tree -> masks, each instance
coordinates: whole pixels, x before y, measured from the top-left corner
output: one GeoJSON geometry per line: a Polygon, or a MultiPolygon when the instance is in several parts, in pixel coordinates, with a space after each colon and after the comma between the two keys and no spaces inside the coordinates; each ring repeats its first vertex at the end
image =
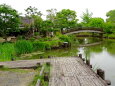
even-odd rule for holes
{"type": "Polygon", "coordinates": [[[20,22],[19,16],[17,11],[9,6],[5,4],[1,4],[3,5],[0,5],[0,33],[5,39],[7,42],[7,37],[10,32],[15,32],[19,30],[19,26],[20,22]]]}
{"type": "Polygon", "coordinates": [[[34,7],[30,6],[26,9],[25,8],[26,14],[24,14],[28,17],[31,17],[37,15],[38,16],[42,16],[42,15],[41,11],[38,11],[38,9],[34,7]]]}
{"type": "Polygon", "coordinates": [[[93,18],[91,18],[88,25],[90,27],[94,27],[103,29],[104,25],[104,20],[101,18],[97,18],[99,17],[95,18],[97,17],[93,18]]]}
{"type": "Polygon", "coordinates": [[[56,23],[57,27],[61,29],[62,32],[63,28],[69,29],[75,27],[77,22],[76,16],[77,18],[77,16],[75,11],[68,9],[64,9],[62,10],[58,12],[57,11],[56,18],[56,23]]]}
{"type": "Polygon", "coordinates": [[[110,10],[110,11],[106,13],[106,15],[108,18],[107,17],[106,21],[111,23],[115,25],[115,10],[110,10]]]}
{"type": "Polygon", "coordinates": [[[106,22],[104,26],[104,31],[108,34],[112,33],[113,32],[113,28],[114,28],[113,24],[109,22],[106,22]]]}
{"type": "Polygon", "coordinates": [[[53,23],[55,21],[56,13],[57,13],[57,9],[49,9],[47,10],[46,10],[48,14],[47,14],[46,18],[48,19],[46,20],[51,20],[53,23]]]}
{"type": "Polygon", "coordinates": [[[90,14],[88,9],[87,8],[85,13],[84,11],[82,17],[81,15],[82,21],[83,26],[87,26],[90,21],[90,20],[92,17],[93,13],[91,12],[90,14]]]}
{"type": "Polygon", "coordinates": [[[42,20],[41,15],[42,17],[42,13],[40,11],[39,12],[37,8],[29,6],[26,10],[25,8],[26,14],[25,13],[26,17],[28,17],[29,20],[33,20],[32,21],[29,27],[32,28],[32,34],[34,37],[34,33],[37,27],[37,29],[41,26],[39,26],[42,20]],[[38,25],[37,26],[37,24],[38,24],[38,25]]]}
{"type": "Polygon", "coordinates": [[[34,19],[34,28],[39,32],[41,30],[43,19],[39,16],[35,16],[33,17],[34,19]]]}
{"type": "Polygon", "coordinates": [[[48,34],[48,32],[52,32],[53,28],[52,29],[53,24],[50,20],[46,20],[42,22],[42,26],[41,31],[44,36],[47,36],[48,34]]]}

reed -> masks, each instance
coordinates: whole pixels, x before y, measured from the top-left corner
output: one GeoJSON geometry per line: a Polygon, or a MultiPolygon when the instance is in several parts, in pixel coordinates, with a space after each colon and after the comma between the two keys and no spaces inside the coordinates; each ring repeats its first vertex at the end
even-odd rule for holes
{"type": "Polygon", "coordinates": [[[17,55],[23,54],[30,53],[33,51],[33,46],[31,42],[27,40],[20,40],[18,41],[14,44],[14,45],[16,52],[17,55]]]}
{"type": "Polygon", "coordinates": [[[10,43],[6,43],[4,44],[0,44],[0,61],[8,61],[12,59],[13,58],[15,58],[15,53],[14,44],[10,43]]]}

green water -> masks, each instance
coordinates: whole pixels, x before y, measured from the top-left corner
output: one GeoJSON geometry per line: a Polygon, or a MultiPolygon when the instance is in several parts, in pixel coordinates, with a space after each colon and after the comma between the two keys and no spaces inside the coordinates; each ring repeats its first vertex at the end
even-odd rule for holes
{"type": "MultiPolygon", "coordinates": [[[[102,43],[94,46],[82,47],[78,48],[80,54],[81,52],[83,55],[83,57],[90,59],[91,63],[92,64],[94,69],[100,68],[104,70],[105,72],[105,77],[106,79],[111,81],[112,85],[110,86],[115,86],[115,40],[104,40],[102,43]]],[[[91,40],[90,38],[89,40],[91,40]]]]}
{"type": "MultiPolygon", "coordinates": [[[[89,45],[86,47],[78,46],[78,44],[73,44],[71,48],[62,49],[54,50],[46,51],[46,52],[41,55],[44,56],[44,57],[51,56],[59,57],[68,56],[76,56],[80,53],[82,54],[84,58],[90,59],[92,66],[93,64],[93,69],[96,70],[98,68],[100,68],[104,70],[105,72],[106,79],[111,81],[112,83],[112,85],[110,86],[115,86],[115,40],[104,40],[99,44],[91,46],[89,45]]],[[[100,42],[101,40],[97,38],[77,38],[78,40],[79,45],[90,44],[100,42]]],[[[42,56],[40,55],[36,55],[38,56],[33,56],[33,58],[37,58],[35,57],[39,58],[39,56],[42,56]]]]}

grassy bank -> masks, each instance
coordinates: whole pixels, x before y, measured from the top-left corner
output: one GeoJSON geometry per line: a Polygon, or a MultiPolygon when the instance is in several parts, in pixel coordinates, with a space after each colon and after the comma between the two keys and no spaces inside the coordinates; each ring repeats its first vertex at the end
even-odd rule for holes
{"type": "Polygon", "coordinates": [[[48,80],[50,76],[50,71],[51,65],[49,64],[43,64],[43,65],[39,67],[36,69],[37,73],[34,78],[32,82],[31,82],[29,86],[36,86],[38,80],[40,80],[40,86],[48,86],[49,84],[49,80],[48,80]],[[42,70],[42,66],[44,66],[44,69],[42,75],[39,75],[40,73],[41,68],[42,70]],[[46,77],[48,77],[48,79],[44,77],[48,76],[46,77]],[[48,75],[46,75],[46,74],[47,74],[48,75]]]}
{"type": "Polygon", "coordinates": [[[62,46],[64,42],[68,42],[70,44],[75,40],[75,36],[59,35],[54,37],[50,38],[52,37],[42,38],[33,40],[29,39],[31,40],[26,40],[22,39],[24,40],[19,40],[14,43],[1,43],[0,46],[0,61],[8,61],[12,60],[21,59],[17,57],[20,57],[20,55],[25,54],[26,54],[38,51],[43,51],[55,49],[60,48],[62,48],[62,46]]]}

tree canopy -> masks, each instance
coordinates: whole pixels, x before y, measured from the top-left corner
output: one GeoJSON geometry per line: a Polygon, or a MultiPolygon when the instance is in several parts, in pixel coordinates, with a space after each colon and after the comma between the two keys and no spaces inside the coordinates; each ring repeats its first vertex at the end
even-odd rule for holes
{"type": "Polygon", "coordinates": [[[94,17],[96,18],[91,18],[88,25],[90,27],[103,28],[104,26],[104,20],[102,18],[94,17]]]}
{"type": "Polygon", "coordinates": [[[26,14],[25,15],[29,17],[31,17],[36,15],[39,16],[37,15],[41,16],[42,16],[42,15],[41,11],[38,11],[38,9],[34,7],[30,6],[26,9],[25,8],[26,14]]]}
{"type": "Polygon", "coordinates": [[[87,8],[85,13],[84,11],[83,14],[81,17],[82,18],[82,22],[83,26],[87,26],[90,21],[90,20],[92,17],[93,13],[91,11],[91,14],[87,8]]]}
{"type": "Polygon", "coordinates": [[[57,11],[56,18],[56,23],[58,27],[62,29],[65,28],[69,29],[70,28],[75,27],[76,24],[78,20],[76,18],[77,16],[75,11],[68,9],[64,9],[62,10],[58,12],[57,11]]]}
{"type": "Polygon", "coordinates": [[[110,10],[110,11],[106,13],[106,16],[109,17],[105,20],[108,22],[110,22],[115,25],[115,10],[110,10]]]}
{"type": "Polygon", "coordinates": [[[53,23],[55,21],[56,13],[57,13],[57,9],[49,9],[45,11],[48,13],[46,17],[48,19],[46,20],[51,20],[53,23]]]}
{"type": "Polygon", "coordinates": [[[10,32],[15,32],[19,30],[19,26],[20,22],[19,16],[17,11],[9,6],[5,4],[1,4],[3,5],[0,5],[0,32],[3,37],[6,37],[9,33],[10,32]]]}
{"type": "Polygon", "coordinates": [[[34,7],[30,6],[26,9],[25,8],[26,13],[27,14],[25,14],[28,19],[33,21],[31,23],[29,26],[29,27],[32,31],[32,35],[34,36],[34,32],[37,30],[40,30],[41,25],[42,21],[43,21],[41,17],[42,15],[41,11],[38,11],[38,9],[34,7]]]}

